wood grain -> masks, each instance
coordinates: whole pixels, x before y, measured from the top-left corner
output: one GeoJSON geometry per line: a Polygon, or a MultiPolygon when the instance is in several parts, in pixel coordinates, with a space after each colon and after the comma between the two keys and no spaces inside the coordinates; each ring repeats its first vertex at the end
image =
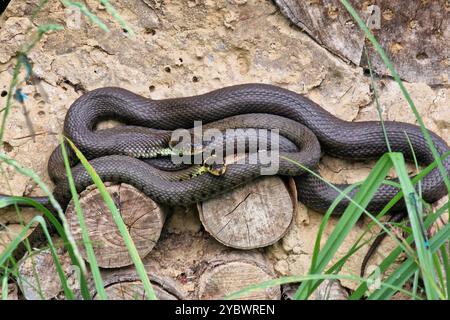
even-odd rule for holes
{"type": "MultiPolygon", "coordinates": [[[[119,210],[121,215],[140,256],[145,257],[152,249],[159,238],[165,219],[165,212],[156,203],[132,186],[125,184],[111,185],[106,188],[115,202],[116,206],[119,210]]],[[[121,235],[108,208],[104,202],[97,188],[90,188],[80,194],[80,202],[96,257],[99,266],[105,268],[113,268],[131,265],[132,261],[121,235]]],[[[70,228],[76,241],[80,244],[82,244],[82,237],[78,219],[74,207],[73,202],[71,202],[68,207],[66,214],[70,228]]],[[[83,244],[79,248],[84,259],[87,259],[85,250],[83,244]]]]}
{"type": "Polygon", "coordinates": [[[259,179],[224,195],[204,202],[199,207],[200,218],[206,230],[217,240],[227,246],[240,249],[248,249],[264,247],[276,242],[286,233],[292,221],[294,211],[296,207],[296,195],[295,187],[286,185],[281,178],[274,176],[259,179]]]}

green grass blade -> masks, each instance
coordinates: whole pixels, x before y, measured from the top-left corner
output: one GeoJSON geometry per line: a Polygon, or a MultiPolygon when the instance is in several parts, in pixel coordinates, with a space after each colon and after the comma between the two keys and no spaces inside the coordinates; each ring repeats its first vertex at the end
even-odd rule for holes
{"type": "MultiPolygon", "coordinates": [[[[389,154],[384,154],[378,161],[367,178],[361,186],[354,198],[354,202],[359,203],[360,207],[356,206],[352,201],[344,212],[338,223],[333,231],[330,235],[318,256],[316,266],[312,271],[312,273],[317,274],[323,272],[327,265],[331,260],[348,234],[363,212],[362,209],[366,207],[377,190],[383,181],[392,165],[389,154]]],[[[312,293],[309,289],[310,285],[309,283],[303,282],[294,296],[295,299],[305,299],[312,293]]]]}
{"type": "Polygon", "coordinates": [[[428,299],[437,299],[439,295],[436,289],[436,285],[434,280],[435,272],[432,257],[430,252],[428,249],[428,242],[424,234],[421,207],[417,194],[409,177],[403,155],[399,153],[391,153],[390,156],[396,170],[400,183],[402,187],[403,193],[407,195],[405,201],[415,243],[418,258],[422,273],[425,289],[428,299]]]}
{"type": "Polygon", "coordinates": [[[83,273],[86,274],[86,267],[83,258],[79,252],[72,235],[68,226],[67,220],[60,205],[56,200],[46,184],[42,182],[39,176],[32,170],[24,167],[4,153],[0,153],[0,160],[11,166],[18,172],[30,178],[37,183],[37,184],[41,189],[48,197],[51,204],[58,214],[58,218],[61,220],[65,235],[66,235],[68,242],[70,242],[74,254],[83,273]]]}
{"type": "Polygon", "coordinates": [[[388,152],[392,152],[391,146],[389,140],[385,126],[384,121],[382,114],[382,111],[381,106],[379,101],[379,97],[377,93],[374,77],[371,62],[371,60],[366,49],[364,47],[364,51],[368,65],[371,81],[371,85],[374,93],[376,106],[377,111],[378,115],[385,139],[387,148],[388,148],[388,152]]]}
{"type": "MultiPolygon", "coordinates": [[[[398,246],[383,260],[379,266],[380,272],[383,273],[395,262],[403,250],[400,246],[398,246]]],[[[437,212],[433,214],[428,216],[425,222],[425,225],[427,228],[439,218],[447,208],[447,206],[444,206],[437,211],[437,212]]],[[[350,297],[350,299],[355,300],[362,298],[364,294],[367,290],[367,286],[363,283],[354,291],[350,297]]],[[[408,244],[412,244],[413,240],[412,234],[404,241],[408,244]]],[[[404,283],[409,279],[403,279],[404,283]]],[[[414,257],[409,257],[414,260],[414,257]]],[[[392,295],[396,292],[391,292],[392,295]]]]}
{"type": "Polygon", "coordinates": [[[8,272],[6,271],[2,277],[2,284],[1,288],[2,292],[2,296],[1,299],[3,300],[7,300],[8,296],[8,272]]]}
{"type": "Polygon", "coordinates": [[[385,52],[372,33],[358,14],[347,0],[342,0],[340,1],[357,23],[360,29],[363,30],[366,36],[373,45],[379,55],[390,72],[392,76],[399,86],[402,93],[414,114],[427,143],[432,153],[434,158],[437,162],[437,164],[450,196],[450,181],[447,172],[445,168],[440,160],[440,156],[422,119],[416,107],[404,85],[402,81],[385,52]]]}
{"type": "MultiPolygon", "coordinates": [[[[399,246],[379,265],[380,269],[384,272],[389,266],[393,264],[402,251],[404,251],[411,256],[411,252],[410,254],[409,251],[405,251],[405,246],[401,247],[399,246]]],[[[415,184],[419,183],[427,174],[437,167],[436,160],[420,172],[412,179],[412,183],[415,184]]],[[[378,216],[384,215],[387,212],[403,197],[403,191],[400,189],[399,193],[392,199],[380,213],[378,216]]],[[[357,288],[350,298],[353,299],[360,299],[364,294],[368,290],[364,283],[361,286],[357,288]]],[[[438,210],[437,215],[432,216],[437,218],[437,216],[443,214],[441,213],[448,207],[444,205],[441,209],[438,210]]],[[[442,160],[449,156],[450,152],[447,152],[441,156],[441,160],[442,160]]],[[[412,237],[407,239],[406,244],[412,244],[412,237]]],[[[429,219],[427,219],[424,226],[429,227],[430,226],[429,219]]]]}
{"type": "Polygon", "coordinates": [[[445,282],[443,273],[440,265],[440,261],[438,253],[441,251],[439,249],[438,251],[432,254],[433,264],[436,272],[437,280],[439,280],[439,284],[440,286],[439,288],[443,293],[445,289],[445,282]]]}
{"type": "Polygon", "coordinates": [[[417,300],[417,293],[419,285],[419,283],[420,273],[418,269],[414,274],[413,287],[413,300],[417,300]]]}
{"type": "MultiPolygon", "coordinates": [[[[339,192],[338,199],[345,198],[355,205],[359,209],[363,211],[372,221],[372,222],[377,224],[381,229],[389,235],[395,240],[396,238],[383,224],[363,207],[343,191],[330,182],[325,179],[315,172],[304,166],[300,163],[286,157],[281,157],[284,159],[292,163],[297,165],[302,168],[306,172],[313,175],[324,182],[331,188],[335,190],[338,194],[339,192]]],[[[400,188],[400,184],[387,180],[383,180],[383,184],[391,185],[395,187],[400,188]]],[[[352,185],[355,187],[360,185],[364,182],[359,182],[352,185]]],[[[380,214],[376,217],[381,217],[387,212],[383,212],[383,214],[380,214]]],[[[401,243],[397,243],[400,245],[401,247],[401,243]]]]}
{"type": "Polygon", "coordinates": [[[125,21],[111,4],[108,0],[100,0],[100,2],[105,8],[110,15],[119,23],[121,27],[127,31],[127,33],[130,37],[134,37],[134,32],[128,25],[125,21]]]}
{"type": "MultiPolygon", "coordinates": [[[[341,258],[327,270],[326,270],[324,274],[337,274],[342,268],[350,257],[356,252],[366,245],[369,241],[370,240],[364,241],[364,242],[360,244],[360,243],[362,239],[366,233],[364,232],[348,251],[345,255],[341,258]]],[[[310,292],[312,292],[317,289],[318,286],[319,288],[320,282],[316,282],[312,284],[310,284],[309,288],[310,292]]],[[[362,285],[366,284],[364,282],[362,285]]]]}
{"type": "Polygon", "coordinates": [[[81,13],[82,13],[87,17],[95,24],[99,26],[103,31],[108,32],[109,32],[109,29],[96,15],[89,11],[85,4],[78,2],[74,2],[70,0],[60,0],[63,4],[65,6],[68,8],[73,7],[79,9],[81,13]]]}
{"type": "MultiPolygon", "coordinates": [[[[413,162],[416,170],[416,173],[420,171],[419,163],[413,146],[408,134],[405,133],[406,138],[408,142],[413,158],[413,162]]],[[[422,187],[421,180],[419,180],[417,184],[418,188],[418,190],[419,198],[422,199],[422,187]]]]}
{"type": "MultiPolygon", "coordinates": [[[[406,281],[412,277],[419,267],[414,259],[408,258],[405,262],[388,277],[384,282],[390,284],[394,286],[402,287],[406,281]]],[[[433,253],[437,251],[441,246],[447,242],[450,237],[450,224],[447,224],[444,228],[439,231],[430,241],[430,251],[433,253]]],[[[370,295],[368,298],[373,300],[388,299],[396,292],[387,288],[380,288],[370,295]]]]}
{"type": "MultiPolygon", "coordinates": [[[[398,256],[401,252],[401,248],[396,248],[380,265],[381,272],[384,272],[389,266],[398,256]]],[[[437,212],[429,216],[425,222],[427,228],[438,219],[447,208],[445,205],[444,207],[440,208],[437,212]]],[[[410,260],[414,262],[414,267],[413,274],[419,270],[415,257],[410,257],[410,260]]],[[[408,278],[395,277],[389,276],[402,284],[406,282],[408,278]]],[[[413,243],[413,236],[411,235],[405,240],[409,243],[413,243]]],[[[396,292],[388,292],[387,295],[392,295],[396,292]]],[[[412,275],[407,273],[406,277],[410,277],[412,275]]],[[[356,295],[359,289],[358,288],[353,295],[356,295]]],[[[435,236],[432,241],[437,241],[435,236]]]]}
{"type": "MultiPolygon", "coordinates": [[[[52,224],[56,231],[62,239],[63,243],[66,248],[71,259],[72,264],[79,267],[81,271],[82,270],[76,257],[71,243],[68,239],[64,231],[63,227],[53,214],[45,207],[41,204],[29,198],[23,197],[11,196],[11,197],[0,199],[0,208],[4,208],[10,206],[14,204],[21,205],[25,205],[33,207],[39,212],[43,214],[50,223],[52,224]]],[[[89,300],[91,299],[90,294],[88,289],[86,277],[84,273],[80,272],[80,285],[81,293],[84,299],[89,300]]]]}
{"type": "MultiPolygon", "coordinates": [[[[414,185],[420,182],[421,178],[422,179],[434,169],[437,167],[437,161],[433,161],[433,163],[432,163],[425,168],[414,177],[413,176],[412,182],[414,185]]],[[[383,215],[387,213],[403,196],[403,192],[400,187],[400,190],[387,205],[383,209],[380,213],[380,215],[383,215]]],[[[450,151],[448,151],[441,156],[441,161],[450,156],[450,151]]]]}
{"type": "Polygon", "coordinates": [[[337,206],[352,190],[358,186],[358,183],[350,186],[344,190],[342,192],[334,201],[325,214],[319,227],[315,242],[312,256],[310,270],[310,274],[316,267],[317,261],[320,251],[320,245],[323,233],[331,215],[337,206]]]}
{"type": "Polygon", "coordinates": [[[36,222],[40,224],[47,240],[49,244],[50,249],[57,271],[59,277],[63,288],[64,293],[67,299],[72,300],[74,299],[74,295],[72,291],[69,287],[59,259],[57,254],[56,249],[50,236],[47,227],[45,220],[40,216],[36,216],[23,228],[19,234],[7,247],[0,255],[0,265],[4,265],[4,264],[11,255],[14,250],[19,244],[25,236],[27,232],[36,222]]]}
{"type": "Polygon", "coordinates": [[[72,199],[80,226],[82,237],[89,263],[97,293],[98,297],[102,300],[106,300],[107,298],[103,282],[95,255],[89,235],[87,227],[85,221],[84,216],[79,200],[77,191],[74,183],[72,174],[65,145],[62,136],[60,140],[60,145],[63,156],[64,162],[65,167],[70,189],[72,195],[72,199]]]}
{"type": "Polygon", "coordinates": [[[443,266],[445,274],[445,280],[446,284],[445,288],[446,292],[446,296],[447,300],[450,300],[450,261],[449,256],[447,250],[449,243],[447,242],[442,245],[440,250],[442,259],[443,261],[443,266]]]}
{"type": "Polygon", "coordinates": [[[146,294],[149,299],[156,299],[156,297],[142,261],[133,242],[126,226],[122,218],[111,197],[107,191],[105,186],[96,172],[84,156],[73,143],[73,142],[66,138],[66,139],[89,174],[98,189],[110,211],[117,226],[124,240],[126,246],[130,254],[130,256],[136,268],[136,270],[143,284],[146,294]]]}
{"type": "Polygon", "coordinates": [[[11,196],[7,198],[0,199],[0,209],[8,207],[15,204],[20,205],[25,205],[34,207],[39,212],[43,214],[55,228],[57,233],[62,237],[64,242],[68,240],[63,239],[65,238],[65,234],[62,226],[53,214],[45,207],[41,204],[29,198],[17,196],[11,196]]]}
{"type": "MultiPolygon", "coordinates": [[[[372,221],[368,228],[372,228],[374,222],[376,224],[385,232],[402,248],[407,252],[407,248],[398,240],[384,224],[379,221],[379,218],[383,216],[387,212],[382,212],[375,217],[362,207],[344,192],[322,177],[316,173],[305,167],[301,164],[293,160],[286,157],[282,158],[297,165],[304,169],[308,173],[313,175],[320,179],[329,186],[335,190],[339,193],[338,199],[345,197],[358,208],[364,212],[372,221]]],[[[344,257],[339,260],[336,264],[329,269],[326,273],[331,273],[336,272],[340,269],[351,254],[347,253],[344,257]]],[[[362,247],[357,245],[362,239],[368,230],[366,230],[359,238],[349,251],[350,252],[355,252],[362,247]]],[[[308,284],[309,289],[304,289],[311,292],[321,284],[317,282],[313,284],[308,284]]],[[[400,188],[400,184],[396,183],[390,183],[390,181],[384,180],[383,181],[384,184],[388,184],[400,188]]],[[[316,265],[315,264],[317,257],[313,257],[312,265],[316,265]]],[[[362,183],[362,181],[353,185],[354,187],[362,183]]],[[[331,207],[338,201],[335,200],[331,207]]],[[[316,249],[317,247],[317,240],[315,245],[316,249]]],[[[320,231],[317,235],[320,236],[320,231]]],[[[352,186],[348,187],[352,189],[352,186]]]]}
{"type": "MultiPolygon", "coordinates": [[[[347,275],[320,274],[319,274],[312,274],[314,275],[296,276],[289,276],[270,280],[246,287],[227,296],[223,299],[229,300],[236,299],[245,295],[252,293],[256,291],[262,290],[279,285],[291,283],[296,283],[301,282],[303,283],[312,281],[335,280],[344,280],[342,279],[350,280],[358,282],[362,282],[366,283],[367,279],[355,276],[347,275]]],[[[381,287],[385,286],[392,289],[397,290],[411,297],[412,293],[400,287],[397,287],[381,282],[381,287]]]]}

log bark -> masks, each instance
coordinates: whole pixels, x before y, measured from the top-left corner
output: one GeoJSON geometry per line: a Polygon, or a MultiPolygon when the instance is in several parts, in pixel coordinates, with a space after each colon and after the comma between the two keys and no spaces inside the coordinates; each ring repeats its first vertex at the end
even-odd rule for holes
{"type": "MultiPolygon", "coordinates": [[[[126,184],[108,185],[107,190],[112,197],[127,227],[131,237],[141,258],[146,256],[153,248],[159,237],[166,217],[165,210],[134,187],[126,184]]],[[[105,268],[113,268],[131,265],[132,261],[122,237],[114,220],[98,189],[94,188],[89,188],[80,194],[80,204],[83,211],[86,223],[97,261],[99,266],[105,268]]],[[[82,244],[82,236],[78,218],[72,201],[68,207],[66,214],[70,228],[77,243],[82,244]]],[[[83,258],[87,259],[84,245],[79,246],[83,258]]]]}
{"type": "MultiPolygon", "coordinates": [[[[171,233],[165,228],[164,235],[152,251],[143,260],[148,274],[153,274],[156,270],[159,275],[171,278],[186,292],[186,299],[213,299],[222,298],[249,285],[253,285],[263,281],[276,278],[272,261],[266,258],[261,250],[238,250],[227,247],[218,242],[204,230],[195,233],[189,232],[179,232],[171,233]]],[[[280,286],[275,286],[266,293],[259,292],[253,293],[254,299],[280,299],[280,286]]]]}
{"type": "MultiPolygon", "coordinates": [[[[124,269],[104,269],[101,273],[106,294],[109,300],[146,300],[148,299],[141,281],[133,268],[126,268],[124,269]]],[[[177,285],[173,280],[165,276],[159,276],[157,271],[153,270],[147,273],[155,294],[158,300],[181,300],[185,299],[185,294],[177,285]]],[[[94,299],[98,299],[97,293],[92,282],[91,289],[91,294],[94,299]]]]}
{"type": "MultiPolygon", "coordinates": [[[[246,287],[270,280],[274,278],[273,270],[271,266],[260,253],[256,252],[251,254],[247,254],[240,252],[233,252],[229,254],[223,254],[208,262],[207,266],[202,273],[198,282],[198,299],[204,300],[221,299],[246,287]]],[[[241,300],[280,300],[281,296],[280,285],[271,287],[251,292],[237,298],[241,300]]]]}
{"type": "MultiPolygon", "coordinates": [[[[308,299],[313,300],[347,300],[349,295],[347,291],[341,284],[339,280],[331,279],[325,279],[319,286],[308,299]]],[[[290,283],[282,285],[282,300],[293,300],[296,293],[299,287],[299,283],[290,283]]]]}
{"type": "MultiPolygon", "coordinates": [[[[148,276],[158,299],[180,300],[191,299],[215,299],[222,298],[246,287],[252,285],[275,278],[272,263],[263,256],[262,252],[255,250],[244,251],[227,248],[216,241],[205,232],[200,232],[195,234],[166,234],[156,247],[143,260],[148,276]]],[[[49,250],[43,250],[25,258],[21,263],[19,270],[21,282],[20,289],[24,298],[29,300],[52,299],[66,299],[51,255],[49,250]]],[[[101,274],[108,299],[124,300],[147,299],[142,284],[135,270],[134,266],[119,268],[100,269],[101,274]]],[[[58,254],[69,285],[77,298],[81,299],[80,287],[76,268],[72,268],[68,252],[62,252],[58,254]]],[[[260,290],[241,297],[239,299],[280,299],[281,293],[279,285],[269,288],[260,290]]],[[[99,299],[92,277],[88,274],[88,288],[91,295],[94,299],[99,299]]]]}
{"type": "MultiPolygon", "coordinates": [[[[6,300],[18,300],[18,288],[16,284],[13,283],[9,283],[6,289],[8,291],[6,294],[6,300]]],[[[3,297],[3,292],[1,288],[0,289],[0,297],[4,298],[3,297]]]]}
{"type": "MultiPolygon", "coordinates": [[[[38,252],[34,252],[32,256],[26,257],[22,260],[19,268],[21,293],[26,300],[45,300],[54,299],[61,300],[65,299],[63,289],[51,254],[49,250],[45,250],[38,252]]],[[[109,269],[100,269],[101,275],[107,298],[111,300],[138,300],[147,299],[141,280],[135,271],[134,267],[125,267],[127,268],[109,269]]],[[[185,298],[185,294],[170,277],[162,275],[158,275],[158,271],[153,270],[147,273],[158,300],[176,300],[185,298]]],[[[70,287],[78,300],[82,298],[79,285],[77,271],[71,266],[70,259],[67,252],[60,252],[58,255],[66,278],[70,287]]],[[[92,276],[88,273],[87,278],[89,291],[93,299],[99,299],[92,276]]]]}
{"type": "Polygon", "coordinates": [[[200,219],[206,230],[217,240],[227,246],[240,249],[250,249],[263,247],[273,244],[285,235],[292,221],[297,204],[296,186],[291,178],[286,184],[280,177],[272,176],[258,179],[223,196],[206,201],[198,205],[200,219]]]}
{"type": "MultiPolygon", "coordinates": [[[[27,254],[20,262],[18,271],[20,276],[18,278],[18,284],[24,299],[29,300],[44,300],[55,299],[59,300],[64,298],[63,290],[52,255],[48,249],[40,251],[35,251],[30,255],[27,254]]],[[[62,268],[68,281],[69,286],[75,293],[79,287],[78,279],[75,270],[71,265],[71,261],[67,253],[60,253],[58,256],[60,260],[62,268]]]]}

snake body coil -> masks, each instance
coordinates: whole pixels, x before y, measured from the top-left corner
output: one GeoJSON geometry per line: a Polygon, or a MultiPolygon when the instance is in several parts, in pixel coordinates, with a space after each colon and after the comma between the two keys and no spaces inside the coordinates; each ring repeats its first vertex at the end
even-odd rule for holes
{"type": "MultiPolygon", "coordinates": [[[[351,122],[340,120],[307,98],[288,90],[266,84],[247,84],[228,87],[197,96],[159,100],[148,99],[121,88],[103,88],[94,90],[78,98],[70,108],[65,119],[64,133],[92,160],[92,164],[103,180],[123,181],[134,185],[156,201],[171,204],[187,204],[203,200],[230,189],[258,176],[257,167],[246,167],[232,166],[224,176],[216,177],[207,175],[180,182],[155,180],[155,169],[127,155],[140,154],[159,146],[166,137],[163,130],[173,130],[181,128],[192,128],[194,121],[199,120],[208,123],[239,115],[258,113],[260,127],[271,127],[269,114],[283,117],[304,125],[312,131],[320,143],[323,152],[332,156],[350,159],[362,159],[377,158],[388,151],[382,128],[379,121],[351,122]],[[114,128],[114,134],[94,130],[96,124],[104,119],[117,119],[130,126],[114,128]]],[[[417,160],[426,166],[435,160],[419,127],[406,123],[386,121],[384,125],[393,151],[402,152],[408,160],[414,158],[407,137],[411,142],[417,160]]],[[[320,212],[325,212],[339,193],[311,174],[305,174],[296,178],[299,198],[305,205],[320,212]]],[[[433,169],[422,181],[422,196],[428,202],[435,202],[447,192],[439,169],[433,169]]],[[[368,206],[369,210],[381,210],[399,190],[394,185],[382,185],[368,206]]],[[[307,149],[315,138],[308,134],[300,147],[307,147],[298,161],[311,168],[317,160],[317,148],[307,149]]],[[[79,165],[74,170],[74,178],[79,190],[91,183],[91,179],[79,165]]],[[[439,154],[444,153],[450,149],[442,138],[430,132],[432,140],[439,154]]],[[[303,172],[294,171],[287,161],[282,161],[282,168],[289,167],[283,174],[289,174],[298,175],[303,172]]],[[[67,186],[62,182],[57,184],[55,193],[61,195],[67,192],[67,186]]],[[[350,201],[343,199],[334,212],[342,212],[350,201]]],[[[444,168],[450,173],[450,158],[443,161],[444,168]]],[[[55,160],[49,160],[49,171],[56,170],[55,160]]],[[[341,190],[348,185],[337,185],[341,190]]],[[[395,209],[401,209],[404,204],[399,204],[395,209]]]]}

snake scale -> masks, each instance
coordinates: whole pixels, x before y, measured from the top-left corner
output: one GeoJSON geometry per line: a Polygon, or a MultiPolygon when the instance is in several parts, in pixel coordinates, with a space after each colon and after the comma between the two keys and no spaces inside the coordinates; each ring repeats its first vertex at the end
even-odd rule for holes
{"type": "MultiPolygon", "coordinates": [[[[294,128],[296,123],[306,126],[299,128],[303,141],[298,141],[301,152],[284,154],[288,158],[293,155],[295,160],[312,169],[317,162],[321,148],[324,153],[341,158],[358,160],[376,158],[388,151],[381,124],[377,121],[350,122],[339,119],[309,99],[299,94],[276,86],[264,84],[244,84],[227,87],[196,96],[158,100],[151,100],[121,88],[109,87],[92,90],[78,98],[68,110],[64,124],[64,132],[91,161],[98,174],[105,180],[127,182],[140,189],[155,201],[172,205],[179,204],[186,205],[207,199],[236,187],[258,176],[258,166],[244,165],[234,165],[222,176],[218,177],[207,174],[183,181],[171,181],[163,178],[166,173],[132,157],[145,154],[167,143],[168,132],[181,128],[192,128],[194,121],[200,120],[212,127],[233,127],[250,126],[240,119],[239,115],[247,115],[248,119],[257,116],[251,125],[271,129],[279,125],[271,116],[284,117],[294,128]],[[115,119],[127,124],[108,130],[95,130],[96,124],[105,119],[115,119]],[[320,147],[315,143],[318,139],[320,147]]],[[[299,200],[316,211],[325,212],[338,195],[337,191],[315,176],[293,168],[292,163],[281,159],[280,173],[295,176],[299,200]]],[[[417,159],[423,166],[435,161],[419,127],[408,123],[385,121],[384,126],[393,151],[402,152],[407,159],[413,160],[409,139],[417,159]]],[[[443,179],[438,169],[433,169],[422,181],[422,195],[427,202],[432,203],[444,196],[446,191],[443,179]]],[[[56,150],[49,161],[48,168],[56,183],[55,194],[65,207],[69,199],[67,182],[55,179],[56,172],[61,171],[61,160],[56,150]]],[[[369,205],[368,210],[375,211],[382,209],[399,190],[393,185],[381,185],[369,205]]],[[[79,164],[73,168],[76,186],[81,190],[93,181],[79,164]]],[[[428,131],[439,154],[447,152],[449,148],[445,141],[433,132],[428,131]]],[[[341,213],[350,202],[344,198],[337,207],[334,213],[341,213]]],[[[443,160],[444,168],[450,173],[450,158],[443,160]]],[[[403,210],[404,204],[399,202],[394,210],[403,210]]],[[[349,185],[337,184],[338,189],[345,189],[349,185]]],[[[45,204],[47,199],[42,197],[36,199],[45,204]]],[[[357,191],[357,187],[349,194],[353,196],[357,191]]]]}

